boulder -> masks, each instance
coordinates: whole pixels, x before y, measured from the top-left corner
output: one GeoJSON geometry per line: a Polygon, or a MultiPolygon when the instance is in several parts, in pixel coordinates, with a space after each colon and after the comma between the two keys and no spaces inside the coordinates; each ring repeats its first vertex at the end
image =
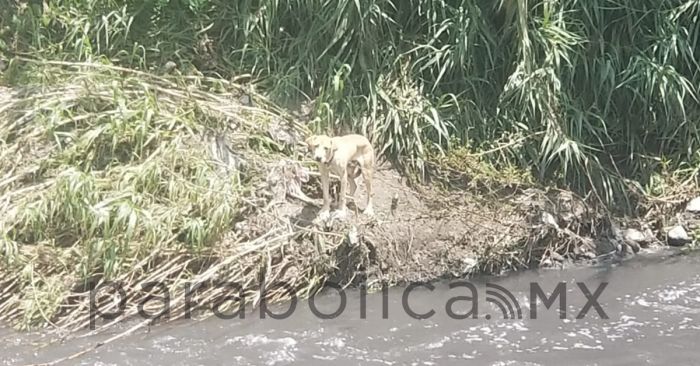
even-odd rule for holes
{"type": "Polygon", "coordinates": [[[643,243],[647,241],[647,239],[645,235],[640,231],[635,229],[629,228],[624,231],[623,236],[625,240],[634,242],[639,243],[643,243]]]}
{"type": "Polygon", "coordinates": [[[697,197],[693,199],[686,205],[686,211],[692,213],[696,214],[700,214],[700,197],[697,197]]]}
{"type": "Polygon", "coordinates": [[[667,236],[668,244],[672,246],[682,246],[691,242],[692,240],[684,228],[680,225],[676,225],[668,231],[667,236]]]}

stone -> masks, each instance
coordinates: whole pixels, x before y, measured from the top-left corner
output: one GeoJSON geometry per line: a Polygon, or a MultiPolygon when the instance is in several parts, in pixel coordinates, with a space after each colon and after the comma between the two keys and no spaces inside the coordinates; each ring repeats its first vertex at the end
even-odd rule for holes
{"type": "Polygon", "coordinates": [[[629,228],[624,231],[623,236],[624,241],[627,247],[631,249],[632,252],[637,253],[640,251],[641,247],[647,247],[649,244],[653,236],[648,233],[644,233],[639,230],[631,228],[629,228]]]}
{"type": "Polygon", "coordinates": [[[555,219],[553,215],[548,212],[543,212],[541,218],[541,222],[546,225],[556,229],[560,229],[556,219],[555,219]]]}
{"type": "Polygon", "coordinates": [[[638,253],[639,252],[641,248],[638,242],[632,241],[626,241],[625,245],[628,248],[634,253],[638,253]]]}
{"type": "Polygon", "coordinates": [[[476,259],[470,257],[466,257],[463,261],[464,269],[463,268],[463,273],[472,273],[476,268],[477,270],[478,262],[476,259]]]}
{"type": "Polygon", "coordinates": [[[691,242],[692,240],[684,228],[680,225],[676,225],[668,231],[667,236],[668,244],[672,246],[682,246],[691,242]]]}
{"type": "Polygon", "coordinates": [[[249,95],[245,94],[239,97],[239,103],[246,106],[253,106],[252,98],[249,95]]]}
{"type": "Polygon", "coordinates": [[[629,228],[624,231],[623,236],[626,241],[630,241],[638,244],[645,243],[647,240],[646,236],[640,231],[636,229],[629,228]]]}
{"type": "Polygon", "coordinates": [[[694,219],[690,219],[685,223],[687,230],[691,231],[695,231],[699,229],[700,229],[700,220],[694,219]]]}
{"type": "Polygon", "coordinates": [[[565,261],[565,258],[560,254],[556,252],[552,251],[550,256],[552,260],[562,263],[565,261]]]}
{"type": "Polygon", "coordinates": [[[689,202],[686,207],[686,211],[688,212],[700,214],[700,197],[696,197],[689,202]]]}
{"type": "Polygon", "coordinates": [[[176,69],[177,68],[177,64],[176,63],[172,61],[167,61],[163,68],[163,69],[165,73],[169,73],[176,69]]]}

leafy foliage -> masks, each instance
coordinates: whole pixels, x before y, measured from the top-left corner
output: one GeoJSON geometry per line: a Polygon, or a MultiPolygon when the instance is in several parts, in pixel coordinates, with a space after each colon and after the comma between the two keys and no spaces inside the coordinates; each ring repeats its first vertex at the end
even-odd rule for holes
{"type": "Polygon", "coordinates": [[[457,0],[312,0],[234,1],[214,0],[88,1],[69,0],[41,5],[16,1],[1,9],[2,50],[78,60],[104,56],[122,64],[157,70],[171,60],[185,73],[192,67],[206,73],[252,78],[269,95],[290,105],[312,100],[318,131],[354,131],[368,133],[390,157],[415,172],[424,174],[426,148],[449,148],[448,140],[486,150],[505,137],[514,140],[534,136],[488,157],[495,165],[516,163],[548,180],[584,191],[591,190],[604,201],[616,204],[618,195],[633,189],[629,180],[645,185],[664,160],[676,165],[698,163],[698,49],[700,2],[693,0],[622,0],[618,1],[538,0],[523,1],[457,0]]]}

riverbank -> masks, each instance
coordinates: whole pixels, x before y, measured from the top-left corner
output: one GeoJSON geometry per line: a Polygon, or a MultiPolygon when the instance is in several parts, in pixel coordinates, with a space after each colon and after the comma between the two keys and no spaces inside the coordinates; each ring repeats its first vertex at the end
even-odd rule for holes
{"type": "MultiPolygon", "coordinates": [[[[408,184],[400,171],[387,162],[380,163],[375,180],[376,219],[354,214],[346,221],[322,227],[312,223],[320,198],[318,177],[300,142],[311,132],[303,120],[245,87],[228,81],[201,77],[173,77],[96,64],[46,63],[36,87],[5,89],[0,93],[0,171],[1,249],[0,320],[21,329],[44,326],[70,333],[91,326],[91,294],[100,287],[94,305],[103,313],[118,313],[117,318],[97,323],[105,329],[112,324],[138,315],[140,305],[146,303],[148,312],[158,313],[163,303],[148,298],[169,295],[169,314],[158,320],[179,319],[191,311],[205,310],[231,297],[219,284],[232,283],[241,286],[233,302],[286,301],[290,296],[307,297],[329,282],[344,286],[364,284],[375,290],[382,284],[394,285],[565,264],[572,261],[596,261],[635,252],[641,246],[666,245],[670,225],[664,219],[684,210],[693,190],[682,191],[675,199],[649,203],[636,220],[616,219],[596,204],[594,197],[581,198],[566,190],[541,188],[525,179],[499,180],[498,174],[470,175],[436,159],[433,177],[445,177],[428,184],[408,184]],[[258,296],[261,283],[286,285],[268,288],[263,299],[258,296]],[[632,241],[624,225],[639,229],[632,241]],[[124,303],[115,302],[113,295],[123,290],[124,303]]],[[[687,244],[695,226],[686,224],[687,244]]],[[[363,203],[364,185],[360,185],[356,196],[363,203]]]]}
{"type": "MultiPolygon", "coordinates": [[[[215,365],[232,360],[238,365],[293,365],[307,362],[312,364],[331,361],[339,365],[367,364],[372,365],[430,363],[445,365],[460,365],[465,363],[551,365],[565,358],[574,365],[643,363],[648,365],[691,364],[700,355],[695,343],[700,305],[699,253],[676,255],[669,249],[631,258],[621,265],[606,264],[573,268],[565,271],[551,270],[524,271],[501,277],[484,276],[472,279],[479,297],[477,318],[456,319],[445,311],[450,299],[470,294],[465,288],[449,288],[451,281],[437,282],[432,289],[420,287],[411,290],[407,302],[401,300],[410,288],[400,286],[389,290],[387,296],[377,293],[362,297],[358,290],[344,291],[346,302],[332,290],[314,297],[314,303],[325,315],[340,310],[337,317],[324,319],[313,313],[308,301],[299,301],[291,314],[283,319],[261,318],[258,309],[250,309],[244,318],[212,318],[199,321],[180,321],[137,331],[111,343],[104,343],[128,328],[130,322],[91,337],[75,337],[61,342],[49,343],[51,338],[40,332],[27,334],[0,328],[0,365],[33,365],[54,361],[100,344],[105,344],[96,351],[60,364],[71,365],[141,365],[145,363],[185,366],[190,364],[215,365]],[[557,300],[548,309],[540,302],[536,320],[530,313],[530,285],[535,282],[547,293],[563,282],[567,285],[566,319],[560,319],[557,300]],[[510,315],[493,303],[489,295],[495,288],[489,285],[497,285],[507,290],[517,301],[510,302],[514,309],[522,309],[522,318],[510,315]],[[603,283],[608,284],[596,299],[601,308],[589,307],[581,320],[576,318],[589,301],[575,284],[584,283],[592,294],[603,283]],[[422,314],[435,311],[423,319],[414,319],[406,309],[422,314]]],[[[454,306],[458,313],[463,313],[469,300],[458,300],[454,306]]],[[[291,305],[287,303],[271,309],[276,314],[283,314],[291,305]]]]}

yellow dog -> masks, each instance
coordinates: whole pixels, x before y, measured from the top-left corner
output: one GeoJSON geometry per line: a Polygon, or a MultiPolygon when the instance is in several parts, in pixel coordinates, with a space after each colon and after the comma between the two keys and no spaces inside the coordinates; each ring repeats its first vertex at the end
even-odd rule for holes
{"type": "Polygon", "coordinates": [[[347,218],[346,193],[353,197],[357,188],[356,179],[361,174],[367,188],[367,199],[364,213],[370,216],[374,215],[372,200],[372,178],[375,162],[375,155],[372,145],[366,137],[358,134],[350,134],[345,136],[330,137],[326,135],[314,135],[307,138],[305,142],[314,160],[318,163],[321,180],[323,196],[323,205],[319,213],[319,218],[323,220],[329,218],[331,201],[329,191],[329,172],[337,175],[340,179],[339,207],[333,216],[342,219],[347,218]],[[350,188],[349,193],[347,189],[349,184],[350,188]]]}

